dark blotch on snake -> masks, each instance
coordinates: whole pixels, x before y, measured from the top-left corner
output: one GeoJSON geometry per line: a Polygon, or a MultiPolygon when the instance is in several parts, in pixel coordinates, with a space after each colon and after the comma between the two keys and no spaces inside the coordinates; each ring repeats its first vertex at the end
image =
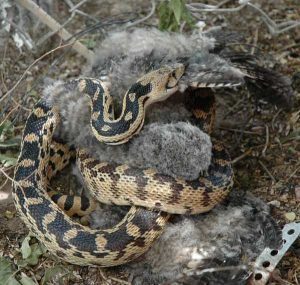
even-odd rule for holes
{"type": "Polygon", "coordinates": [[[35,166],[31,166],[27,167],[19,166],[18,169],[18,179],[25,179],[31,175],[33,175],[35,170],[35,166]]]}
{"type": "Polygon", "coordinates": [[[57,256],[61,258],[63,258],[67,255],[66,254],[59,250],[57,250],[56,253],[57,256]]]}
{"type": "Polygon", "coordinates": [[[143,248],[145,245],[145,237],[140,237],[136,238],[136,239],[133,244],[136,246],[143,248]]]}
{"type": "Polygon", "coordinates": [[[81,198],[81,208],[79,208],[83,211],[87,210],[90,206],[90,201],[87,197],[83,196],[81,198]]]}
{"type": "Polygon", "coordinates": [[[92,169],[96,167],[100,162],[97,160],[93,160],[86,163],[86,168],[88,169],[92,169]]]}
{"type": "Polygon", "coordinates": [[[71,244],[77,248],[80,251],[86,252],[97,258],[102,258],[108,254],[105,252],[100,252],[99,254],[95,241],[96,236],[94,234],[86,232],[80,231],[78,231],[77,236],[69,240],[71,244]]]}
{"type": "MultiPolygon", "coordinates": [[[[52,148],[50,148],[50,156],[54,156],[55,154],[55,150],[52,148]]],[[[42,158],[44,157],[43,155],[42,158]]],[[[42,149],[41,151],[43,151],[42,149]]]]}
{"type": "Polygon", "coordinates": [[[206,207],[210,205],[211,199],[210,199],[208,191],[204,191],[202,197],[203,197],[202,199],[202,203],[204,207],[206,207]]]}
{"type": "Polygon", "coordinates": [[[125,170],[124,171],[124,175],[130,176],[137,177],[144,175],[143,172],[144,171],[138,168],[130,167],[132,168],[129,168],[125,170]]]}
{"type": "Polygon", "coordinates": [[[147,85],[142,85],[141,83],[137,82],[132,85],[128,92],[128,94],[131,93],[135,93],[137,97],[138,98],[139,98],[146,95],[150,92],[151,92],[152,88],[151,83],[145,84],[147,85]]]}
{"type": "Polygon", "coordinates": [[[112,251],[118,251],[122,252],[123,249],[130,243],[134,241],[134,237],[133,237],[129,235],[128,234],[126,230],[125,225],[122,225],[117,231],[110,233],[106,236],[105,234],[105,237],[107,241],[105,248],[112,251]]]}
{"type": "Polygon", "coordinates": [[[64,204],[64,210],[67,211],[71,209],[73,207],[74,203],[74,196],[70,195],[68,195],[64,204]]]}
{"type": "MultiPolygon", "coordinates": [[[[97,88],[99,88],[99,85],[95,83],[90,79],[85,79],[85,81],[86,85],[84,90],[83,92],[87,93],[92,99],[97,90],[97,88]]],[[[102,91],[103,89],[100,85],[100,88],[102,88],[102,91]]]]}
{"type": "MultiPolygon", "coordinates": [[[[64,240],[66,232],[67,232],[72,229],[74,229],[72,227],[65,218],[64,216],[65,215],[60,212],[56,212],[56,215],[54,220],[47,224],[47,228],[50,233],[55,235],[57,243],[58,243],[60,247],[67,249],[70,249],[71,247],[69,244],[69,242],[64,240]]],[[[50,206],[48,204],[47,209],[47,211],[53,212],[50,206]]]]}
{"type": "Polygon", "coordinates": [[[53,122],[51,122],[49,128],[50,133],[52,134],[54,130],[54,126],[53,122]]]}
{"type": "Polygon", "coordinates": [[[148,178],[147,178],[144,176],[136,176],[135,181],[138,187],[137,186],[137,191],[140,199],[142,200],[146,200],[148,196],[148,192],[146,190],[146,186],[148,182],[148,178]]]}
{"type": "Polygon", "coordinates": [[[65,153],[60,149],[59,150],[58,149],[56,153],[62,157],[63,157],[65,153]]]}
{"type": "Polygon", "coordinates": [[[91,175],[92,176],[96,178],[98,174],[98,172],[96,170],[92,169],[90,169],[89,172],[91,175]]]}
{"type": "Polygon", "coordinates": [[[196,180],[188,181],[186,181],[187,185],[191,187],[195,190],[199,188],[199,187],[203,188],[201,187],[205,187],[205,184],[200,181],[202,180],[197,179],[196,180]]]}
{"type": "MultiPolygon", "coordinates": [[[[43,202],[39,204],[33,205],[29,205],[28,208],[29,214],[34,218],[35,222],[36,223],[39,230],[44,233],[43,225],[44,217],[48,214],[52,212],[52,210],[50,206],[50,201],[43,199],[43,202]],[[43,213],[43,215],[40,214],[43,213]]],[[[32,188],[30,192],[36,197],[37,195],[36,193],[32,193],[33,191],[36,192],[36,190],[32,188]]],[[[26,197],[28,198],[32,198],[34,197],[30,197],[29,193],[27,190],[26,197]]]]}
{"type": "Polygon", "coordinates": [[[116,166],[112,164],[108,164],[103,166],[99,169],[99,172],[105,173],[110,175],[111,174],[116,171],[116,166]]]}
{"type": "Polygon", "coordinates": [[[23,143],[23,149],[25,149],[28,151],[23,151],[20,156],[19,161],[24,159],[28,159],[34,161],[39,161],[39,156],[38,143],[36,142],[32,142],[32,143],[25,141],[23,143]]]}
{"type": "Polygon", "coordinates": [[[84,258],[83,254],[80,252],[77,251],[73,253],[73,255],[80,258],[84,258]]]}
{"type": "Polygon", "coordinates": [[[57,193],[53,195],[52,194],[51,198],[53,202],[57,204],[58,200],[61,198],[62,194],[57,193]]]}
{"type": "Polygon", "coordinates": [[[169,214],[152,211],[148,211],[142,208],[140,208],[138,209],[138,213],[131,221],[131,223],[139,227],[139,231],[141,234],[142,235],[150,229],[148,228],[151,228],[156,231],[162,230],[161,229],[161,228],[158,224],[153,222],[154,221],[161,215],[162,216],[166,216],[169,214]]]}
{"type": "Polygon", "coordinates": [[[54,172],[55,168],[56,170],[56,166],[55,163],[54,163],[51,161],[49,161],[48,164],[54,172]]]}

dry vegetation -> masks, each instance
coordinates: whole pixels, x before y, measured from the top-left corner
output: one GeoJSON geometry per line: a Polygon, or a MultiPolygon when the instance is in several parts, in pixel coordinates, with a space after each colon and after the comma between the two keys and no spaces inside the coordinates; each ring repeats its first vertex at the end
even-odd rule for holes
{"type": "MultiPolygon", "coordinates": [[[[217,136],[221,137],[228,143],[230,152],[233,158],[236,177],[235,183],[238,189],[249,191],[273,205],[273,215],[281,225],[300,219],[300,124],[299,117],[300,95],[300,27],[288,31],[275,36],[270,34],[260,16],[247,9],[229,14],[213,13],[201,14],[208,27],[220,25],[236,30],[244,34],[249,44],[259,47],[266,55],[265,60],[266,64],[293,78],[293,84],[296,91],[297,99],[294,108],[287,113],[268,104],[257,104],[244,92],[237,98],[230,95],[219,97],[220,110],[224,110],[220,116],[222,119],[217,130],[217,136]]],[[[7,270],[26,281],[25,273],[34,282],[45,284],[55,275],[54,284],[127,284],[128,276],[115,276],[113,270],[105,270],[97,268],[82,268],[65,264],[51,257],[35,244],[30,258],[26,258],[26,242],[20,253],[20,247],[28,231],[17,216],[11,197],[11,181],[20,143],[20,137],[25,120],[34,104],[40,96],[42,83],[45,77],[59,78],[63,79],[79,75],[85,59],[72,50],[70,46],[57,48],[61,43],[60,36],[53,35],[42,42],[43,35],[48,33],[49,29],[29,19],[24,27],[35,43],[41,42],[31,50],[25,47],[17,48],[12,36],[7,33],[0,34],[0,172],[0,256],[6,256],[10,266],[7,270]],[[56,50],[32,64],[37,59],[50,50],[56,50]]],[[[97,23],[97,28],[80,37],[80,42],[90,48],[94,48],[101,39],[104,31],[112,30],[120,22],[126,23],[130,19],[138,19],[144,17],[151,9],[150,4],[140,0],[114,1],[88,1],[75,13],[71,14],[66,1],[47,1],[52,4],[50,11],[53,17],[61,23],[72,17],[71,21],[65,27],[74,35],[97,23]]],[[[300,246],[299,240],[281,262],[270,284],[300,284],[300,246]]],[[[300,14],[299,0],[283,0],[269,1],[257,1],[272,19],[296,20],[300,14]]],[[[144,23],[155,25],[159,24],[156,13],[144,23]]],[[[37,241],[30,239],[31,247],[37,241]]],[[[231,1],[227,1],[226,7],[232,5],[231,1]]],[[[1,263],[2,271],[5,264],[1,263]]]]}

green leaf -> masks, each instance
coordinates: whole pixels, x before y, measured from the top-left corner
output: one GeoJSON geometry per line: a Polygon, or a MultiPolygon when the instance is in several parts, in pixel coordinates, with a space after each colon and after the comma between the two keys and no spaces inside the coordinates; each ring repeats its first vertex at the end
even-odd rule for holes
{"type": "Polygon", "coordinates": [[[169,1],[163,1],[159,4],[157,9],[159,20],[159,29],[164,30],[174,31],[178,31],[180,27],[181,23],[185,22],[190,28],[194,27],[194,19],[190,12],[187,8],[185,4],[185,0],[171,0],[169,1]]]}
{"type": "Polygon", "coordinates": [[[23,285],[37,285],[32,279],[25,275],[24,274],[20,280],[20,283],[23,285]]]}
{"type": "Polygon", "coordinates": [[[292,140],[295,141],[300,140],[300,130],[296,130],[292,132],[287,136],[281,139],[281,143],[285,143],[292,140]]]}
{"type": "Polygon", "coordinates": [[[18,136],[15,137],[7,140],[6,140],[3,142],[0,141],[0,149],[6,149],[15,147],[19,147],[21,140],[22,139],[18,136]]]}
{"type": "Polygon", "coordinates": [[[36,243],[31,246],[31,248],[32,252],[30,256],[26,259],[25,260],[28,265],[34,265],[38,264],[39,261],[39,257],[44,254],[46,250],[45,249],[43,246],[37,243],[36,243]]]}
{"type": "Polygon", "coordinates": [[[54,278],[62,281],[66,275],[68,276],[70,275],[70,271],[63,266],[61,265],[57,265],[51,268],[47,268],[45,271],[45,273],[41,283],[41,285],[45,285],[49,282],[53,281],[54,278]]]}
{"type": "Polygon", "coordinates": [[[7,285],[20,285],[20,284],[13,276],[5,283],[3,284],[7,285]]]}
{"type": "Polygon", "coordinates": [[[16,157],[12,157],[4,154],[0,154],[0,161],[4,166],[5,167],[13,166],[17,163],[17,159],[16,157]]]}
{"type": "Polygon", "coordinates": [[[96,47],[96,43],[97,44],[95,40],[89,38],[87,39],[83,39],[79,41],[84,44],[88,49],[92,49],[96,47]]]}
{"type": "Polygon", "coordinates": [[[0,126],[0,137],[5,135],[8,132],[12,133],[13,131],[13,125],[10,121],[6,120],[8,121],[4,121],[0,126]]]}
{"type": "Polygon", "coordinates": [[[32,266],[38,264],[39,260],[39,257],[45,253],[46,252],[46,248],[42,245],[38,243],[35,243],[31,245],[29,243],[30,239],[29,235],[28,237],[26,237],[22,243],[21,250],[23,260],[18,261],[18,265],[21,267],[25,267],[28,265],[32,266]]]}
{"type": "Polygon", "coordinates": [[[29,85],[27,85],[27,94],[28,96],[33,98],[37,100],[38,100],[40,95],[36,90],[32,89],[33,88],[29,85]]]}
{"type": "Polygon", "coordinates": [[[173,11],[175,18],[177,22],[177,24],[180,24],[181,17],[183,9],[183,5],[182,0],[171,0],[169,4],[169,6],[173,11]]]}
{"type": "Polygon", "coordinates": [[[157,9],[158,10],[159,24],[159,29],[163,30],[167,30],[170,25],[172,18],[172,13],[170,9],[167,1],[164,1],[160,3],[157,9]]]}
{"type": "Polygon", "coordinates": [[[29,244],[29,242],[31,238],[32,237],[28,236],[23,240],[21,247],[22,258],[24,259],[28,258],[31,254],[32,252],[31,248],[29,244]]]}
{"type": "Polygon", "coordinates": [[[1,284],[6,285],[20,285],[20,283],[16,280],[14,276],[16,272],[16,271],[13,270],[12,267],[11,263],[5,258],[4,257],[0,257],[0,280],[1,284]]]}
{"type": "Polygon", "coordinates": [[[192,15],[188,9],[184,6],[185,10],[184,8],[182,15],[182,20],[185,21],[188,26],[192,28],[195,26],[195,21],[192,15]]]}
{"type": "Polygon", "coordinates": [[[18,147],[20,144],[21,139],[20,136],[16,136],[14,132],[14,128],[13,124],[9,121],[4,121],[0,126],[0,149],[4,149],[5,150],[14,147],[18,147]]]}

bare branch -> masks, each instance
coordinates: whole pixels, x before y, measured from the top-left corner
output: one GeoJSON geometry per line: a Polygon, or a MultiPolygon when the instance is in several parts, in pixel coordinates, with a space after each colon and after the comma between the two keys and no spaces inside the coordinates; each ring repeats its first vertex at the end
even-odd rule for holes
{"type": "Polygon", "coordinates": [[[151,1],[152,7],[152,8],[149,14],[145,17],[141,19],[140,19],[128,24],[126,27],[127,28],[141,23],[145,21],[151,17],[152,17],[155,12],[156,5],[154,0],[151,1]]]}
{"type": "Polygon", "coordinates": [[[300,27],[300,21],[286,21],[278,24],[269,17],[264,11],[254,4],[252,4],[250,0],[239,0],[240,5],[233,8],[220,8],[223,4],[227,2],[226,0],[222,2],[217,5],[210,5],[202,3],[194,3],[186,4],[186,6],[193,14],[201,12],[212,12],[216,13],[220,12],[236,12],[240,11],[246,7],[250,7],[253,10],[261,15],[264,22],[272,35],[276,35],[297,27],[300,27]]]}
{"type": "Polygon", "coordinates": [[[81,6],[86,2],[89,0],[83,0],[81,1],[70,9],[69,8],[69,12],[72,12],[77,9],[81,6]]]}
{"type": "MultiPolygon", "coordinates": [[[[31,0],[16,0],[17,3],[28,10],[32,13],[43,23],[48,26],[51,30],[56,31],[61,38],[66,41],[67,40],[73,36],[65,29],[54,19],[36,4],[31,0]]],[[[77,51],[80,55],[84,56],[87,60],[91,60],[92,56],[93,58],[93,53],[78,41],[74,41],[72,44],[72,48],[77,51]]]]}
{"type": "MultiPolygon", "coordinates": [[[[51,31],[45,35],[40,39],[37,41],[36,45],[38,46],[40,45],[52,36],[57,33],[57,29],[56,31],[51,31]]],[[[73,20],[75,13],[72,13],[70,17],[62,24],[60,29],[65,27],[71,20],[73,20]]]]}

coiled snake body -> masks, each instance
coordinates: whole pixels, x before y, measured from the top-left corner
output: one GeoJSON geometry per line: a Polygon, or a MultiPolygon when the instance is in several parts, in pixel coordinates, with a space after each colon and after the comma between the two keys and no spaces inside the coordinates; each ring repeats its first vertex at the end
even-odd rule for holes
{"type": "MultiPolygon", "coordinates": [[[[36,104],[26,123],[22,141],[21,151],[15,172],[14,197],[16,206],[22,218],[28,227],[45,245],[52,253],[69,262],[82,265],[97,264],[101,266],[115,266],[133,260],[148,250],[152,243],[161,233],[169,217],[169,213],[187,213],[194,214],[208,211],[227,196],[233,182],[233,175],[228,154],[221,144],[214,143],[212,160],[208,173],[193,182],[162,175],[151,169],[142,170],[122,165],[113,165],[93,159],[86,150],[78,150],[78,165],[89,188],[94,196],[101,202],[120,205],[132,205],[123,220],[113,228],[102,230],[94,230],[76,223],[67,214],[69,209],[52,201],[47,192],[47,187],[51,178],[68,163],[72,154],[66,146],[56,143],[52,138],[56,127],[59,123],[59,110],[54,106],[47,105],[43,100],[36,104]]],[[[101,141],[112,144],[125,143],[143,127],[145,107],[154,102],[164,100],[178,89],[178,82],[184,71],[183,65],[164,67],[149,73],[136,82],[125,95],[123,103],[123,110],[119,119],[114,119],[111,101],[106,83],[95,79],[85,78],[69,82],[91,98],[91,126],[96,137],[101,141]]],[[[198,122],[206,132],[211,132],[214,114],[214,99],[205,97],[195,90],[190,93],[193,98],[192,110],[198,122]]],[[[88,209],[90,205],[87,201],[81,210],[88,209]]]]}

